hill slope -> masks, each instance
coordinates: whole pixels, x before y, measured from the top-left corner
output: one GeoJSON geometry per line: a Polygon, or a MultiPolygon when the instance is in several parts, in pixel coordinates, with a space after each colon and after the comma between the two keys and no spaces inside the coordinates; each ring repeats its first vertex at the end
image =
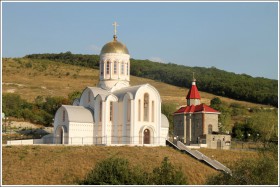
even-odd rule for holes
{"type": "MultiPolygon", "coordinates": [[[[132,166],[138,166],[149,172],[157,166],[159,166],[164,157],[168,157],[173,165],[176,167],[182,167],[182,170],[188,178],[189,184],[195,185],[200,184],[200,185],[205,184],[206,178],[219,172],[189,156],[181,153],[180,152],[168,147],[131,147],[125,146],[121,147],[77,146],[6,146],[2,148],[2,172],[3,176],[2,181],[4,185],[55,185],[66,185],[75,184],[76,179],[83,179],[88,172],[94,167],[97,162],[109,157],[115,156],[127,159],[132,166]]],[[[218,161],[222,156],[224,165],[229,167],[242,158],[253,158],[257,156],[256,152],[217,150],[215,157],[218,161]]],[[[206,148],[203,152],[207,155],[208,152],[206,148]]]]}
{"type": "MultiPolygon", "coordinates": [[[[4,58],[2,68],[3,66],[2,75],[3,80],[2,87],[3,93],[14,93],[19,94],[22,98],[32,102],[38,96],[58,96],[67,97],[67,95],[73,91],[81,91],[88,86],[96,86],[99,79],[99,71],[95,69],[71,65],[59,62],[41,59],[13,58],[4,58]]],[[[185,97],[189,89],[187,89],[148,79],[131,76],[130,84],[133,85],[149,83],[159,90],[163,103],[174,103],[178,106],[187,104],[186,103],[185,97]]],[[[268,106],[243,101],[239,101],[224,97],[220,97],[222,101],[229,103],[237,103],[249,108],[252,107],[270,107],[268,106]]],[[[217,96],[215,95],[200,91],[203,103],[210,104],[210,100],[217,96]]],[[[199,85],[197,89],[200,89],[199,85]]]]}
{"type": "MultiPolygon", "coordinates": [[[[148,78],[155,80],[182,87],[187,87],[191,84],[192,78],[192,72],[195,72],[198,81],[197,83],[200,89],[207,92],[236,99],[277,106],[278,104],[278,81],[259,77],[255,78],[245,74],[237,74],[220,70],[214,67],[209,68],[197,67],[191,67],[169,63],[167,64],[152,62],[148,60],[141,60],[131,59],[131,75],[148,78]]],[[[98,69],[99,59],[99,55],[90,55],[72,54],[70,51],[65,53],[55,54],[39,54],[27,55],[26,58],[37,59],[47,59],[65,63],[98,69]]]]}

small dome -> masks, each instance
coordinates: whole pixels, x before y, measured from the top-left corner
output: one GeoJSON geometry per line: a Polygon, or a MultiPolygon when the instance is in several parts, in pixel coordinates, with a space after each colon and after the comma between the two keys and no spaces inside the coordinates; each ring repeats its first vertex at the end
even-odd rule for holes
{"type": "Polygon", "coordinates": [[[125,54],[129,54],[128,50],[126,46],[120,42],[118,42],[115,38],[113,41],[108,43],[104,45],[101,51],[100,55],[101,55],[105,53],[114,53],[125,54]]]}

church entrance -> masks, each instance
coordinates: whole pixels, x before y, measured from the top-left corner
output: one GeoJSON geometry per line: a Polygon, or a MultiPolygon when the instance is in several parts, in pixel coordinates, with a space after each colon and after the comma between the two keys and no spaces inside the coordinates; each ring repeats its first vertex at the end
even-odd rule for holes
{"type": "Polygon", "coordinates": [[[64,143],[63,140],[63,131],[62,127],[60,127],[57,129],[56,138],[55,136],[56,140],[56,143],[59,144],[63,144],[64,143]]]}
{"type": "Polygon", "coordinates": [[[145,129],[144,132],[144,144],[150,144],[150,130],[149,129],[145,129]]]}
{"type": "Polygon", "coordinates": [[[217,149],[221,149],[221,140],[219,138],[217,141],[217,149]]]}

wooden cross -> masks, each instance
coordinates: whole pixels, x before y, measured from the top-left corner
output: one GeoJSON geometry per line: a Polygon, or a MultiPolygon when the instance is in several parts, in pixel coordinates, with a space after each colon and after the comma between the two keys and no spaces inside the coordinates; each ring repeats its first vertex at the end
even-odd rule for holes
{"type": "Polygon", "coordinates": [[[114,28],[114,35],[117,35],[117,26],[120,26],[118,25],[117,24],[116,20],[113,24],[114,28]]]}

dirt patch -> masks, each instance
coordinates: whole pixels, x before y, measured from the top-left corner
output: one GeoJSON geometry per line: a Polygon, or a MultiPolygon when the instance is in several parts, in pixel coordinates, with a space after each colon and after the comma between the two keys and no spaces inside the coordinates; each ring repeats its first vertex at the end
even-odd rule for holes
{"type": "Polygon", "coordinates": [[[33,129],[38,128],[43,128],[44,126],[36,124],[30,123],[31,122],[19,121],[11,121],[11,127],[16,128],[35,128],[33,129]]]}

